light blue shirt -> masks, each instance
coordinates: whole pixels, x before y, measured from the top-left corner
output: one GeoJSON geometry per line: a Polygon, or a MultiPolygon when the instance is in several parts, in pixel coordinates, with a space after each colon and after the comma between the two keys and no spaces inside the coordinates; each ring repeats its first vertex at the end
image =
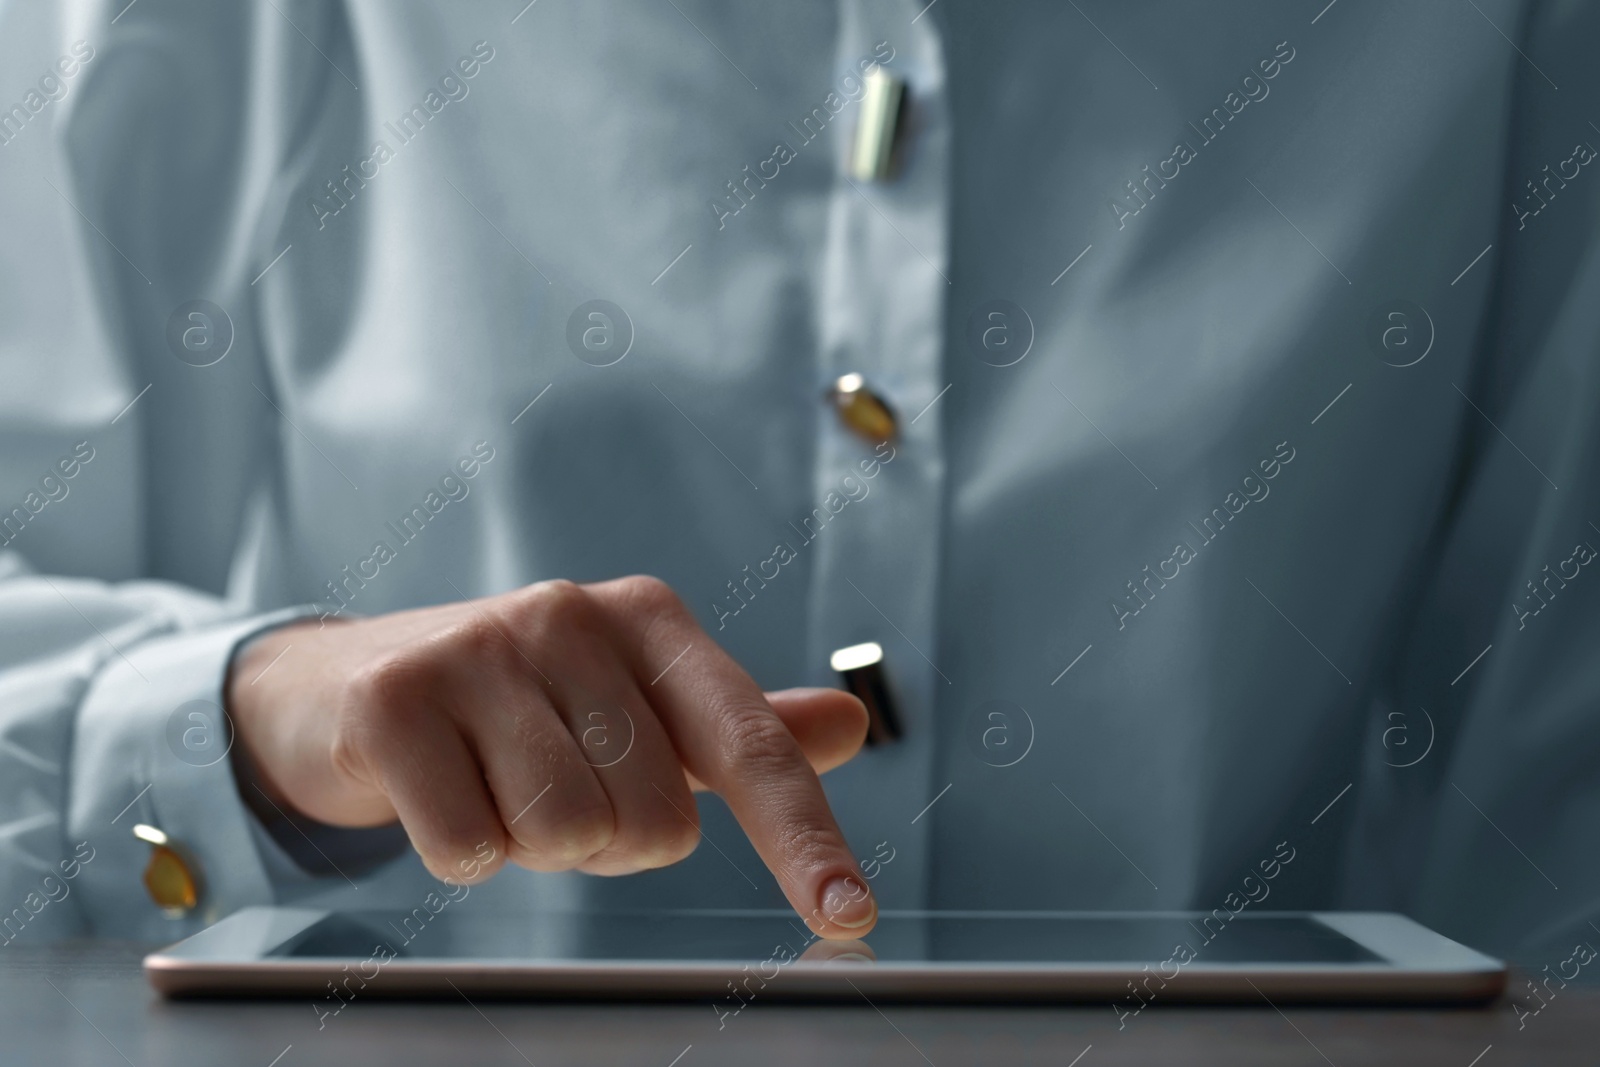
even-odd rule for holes
{"type": "MultiPolygon", "coordinates": [[[[140,3],[0,4],[0,776],[0,911],[26,911],[11,939],[75,932],[166,941],[245,904],[298,901],[414,907],[432,885],[413,856],[346,878],[301,873],[242,807],[227,758],[198,759],[236,642],[296,612],[366,614],[502,591],[540,579],[660,575],[764,687],[832,683],[830,651],[869,639],[884,645],[906,732],[825,779],[834,808],[885,907],[1218,909],[1291,851],[1259,906],[1394,908],[1487,951],[1554,963],[1600,914],[1597,605],[1597,249],[1596,9],[1572,3],[1012,4],[870,0],[793,4],[140,3]],[[846,178],[864,71],[876,63],[908,84],[896,173],[882,182],[846,178]],[[169,921],[144,896],[134,821],[156,824],[195,853],[208,883],[200,914],[169,921]],[[823,393],[854,371],[898,414],[900,433],[886,462],[841,426],[823,393]]],[[[621,880],[508,872],[472,893],[481,908],[771,905],[782,898],[719,801],[703,800],[706,845],[676,868],[621,880]]]]}

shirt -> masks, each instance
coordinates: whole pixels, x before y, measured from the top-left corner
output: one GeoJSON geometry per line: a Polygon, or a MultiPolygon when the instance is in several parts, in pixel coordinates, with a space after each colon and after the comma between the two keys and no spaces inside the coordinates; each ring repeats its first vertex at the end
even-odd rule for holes
{"type": "MultiPolygon", "coordinates": [[[[230,653],[251,633],[307,613],[367,614],[503,591],[541,579],[660,575],[764,687],[831,683],[830,650],[880,641],[906,732],[825,777],[829,799],[885,908],[1378,908],[1400,910],[1480,949],[1549,963],[1596,919],[1600,664],[1595,649],[1597,250],[1592,6],[1564,3],[1006,3],[853,0],[753,6],[694,0],[535,5],[284,1],[226,4],[0,5],[0,437],[0,658],[0,885],[9,939],[80,933],[167,941],[249,903],[415,906],[434,885],[410,854],[371,870],[335,854],[325,875],[293,862],[248,814],[216,738],[230,653]],[[891,177],[857,181],[845,169],[867,73],[881,67],[907,84],[891,177]],[[186,844],[207,879],[203,908],[171,921],[143,895],[140,820],[186,844]],[[838,422],[823,393],[856,372],[899,416],[892,454],[877,455],[838,422]]],[[[511,871],[472,891],[477,907],[510,911],[782,904],[775,886],[719,801],[701,798],[705,845],[678,867],[620,880],[511,871]]]]}

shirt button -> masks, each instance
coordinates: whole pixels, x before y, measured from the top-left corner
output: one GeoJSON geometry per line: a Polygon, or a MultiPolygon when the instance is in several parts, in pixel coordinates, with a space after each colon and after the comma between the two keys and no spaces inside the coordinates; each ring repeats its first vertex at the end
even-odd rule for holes
{"type": "Polygon", "coordinates": [[[872,446],[894,439],[897,431],[897,421],[887,403],[866,386],[863,376],[856,372],[839,377],[830,389],[827,395],[843,425],[872,446]]]}
{"type": "Polygon", "coordinates": [[[182,917],[195,909],[199,902],[201,887],[196,865],[178,844],[157,828],[144,824],[138,824],[133,828],[134,835],[152,846],[152,854],[143,876],[144,885],[153,902],[170,918],[182,917]]]}
{"type": "Polygon", "coordinates": [[[887,682],[882,647],[874,641],[834,651],[830,658],[830,665],[840,676],[846,689],[861,700],[868,712],[868,729],[866,744],[870,746],[888,743],[900,737],[902,732],[898,713],[887,682]]]}
{"type": "Polygon", "coordinates": [[[864,78],[864,95],[859,107],[859,119],[850,155],[848,172],[856,181],[883,181],[890,177],[894,169],[897,142],[905,100],[905,81],[879,67],[864,78]]]}

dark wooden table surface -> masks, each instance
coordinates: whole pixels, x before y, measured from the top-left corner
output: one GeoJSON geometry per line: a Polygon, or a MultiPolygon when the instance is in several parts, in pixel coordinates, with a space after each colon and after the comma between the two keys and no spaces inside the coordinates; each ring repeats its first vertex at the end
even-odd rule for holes
{"type": "Polygon", "coordinates": [[[1600,1063],[1600,990],[1568,988],[1522,1023],[1508,1000],[1482,1008],[1221,1007],[1150,1007],[1120,1030],[1110,1007],[970,1007],[856,1004],[803,1006],[755,1002],[721,1028],[710,1005],[576,1004],[354,1001],[321,1028],[310,1000],[165,1002],[146,985],[139,965],[143,948],[116,944],[70,944],[39,948],[13,944],[0,950],[0,1065],[131,1064],[137,1067],[308,1067],[312,1065],[595,1065],[813,1067],[868,1063],[874,1067],[1050,1064],[1054,1067],[1125,1065],[1309,1065],[1451,1065],[1455,1067],[1600,1063]]]}

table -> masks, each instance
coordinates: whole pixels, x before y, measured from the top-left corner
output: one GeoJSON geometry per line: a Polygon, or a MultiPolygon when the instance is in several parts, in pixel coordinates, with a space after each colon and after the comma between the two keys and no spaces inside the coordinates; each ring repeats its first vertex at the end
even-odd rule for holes
{"type": "Polygon", "coordinates": [[[1600,1063],[1600,989],[1565,989],[1521,1026],[1509,1000],[1480,1008],[1202,1007],[1153,1005],[1120,1030],[1109,1006],[1035,1007],[964,1007],[887,1004],[792,1005],[755,1002],[719,1030],[717,1016],[707,1004],[540,1004],[490,1001],[408,1002],[357,999],[320,1028],[310,1000],[165,1002],[145,984],[139,964],[147,946],[88,942],[0,948],[0,1064],[131,1064],[137,1067],[311,1067],[315,1065],[573,1065],[829,1067],[851,1063],[887,1067],[1050,1064],[1054,1067],[1129,1065],[1368,1067],[1431,1065],[1490,1067],[1600,1063]]]}

